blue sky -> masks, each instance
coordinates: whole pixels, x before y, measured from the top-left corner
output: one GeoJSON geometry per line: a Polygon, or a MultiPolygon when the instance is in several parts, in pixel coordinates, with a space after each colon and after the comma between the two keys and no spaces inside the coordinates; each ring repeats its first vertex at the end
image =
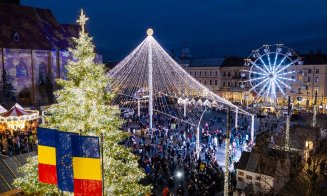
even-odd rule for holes
{"type": "Polygon", "coordinates": [[[60,23],[74,23],[78,17],[79,11],[82,7],[90,19],[87,27],[94,39],[97,47],[106,60],[119,60],[125,56],[145,38],[147,28],[152,27],[155,32],[154,37],[168,50],[174,49],[178,55],[185,42],[189,45],[193,56],[198,58],[207,57],[222,57],[230,55],[247,56],[255,49],[264,44],[282,43],[302,53],[321,49],[327,53],[327,0],[321,0],[234,0],[64,0],[22,0],[22,4],[37,7],[50,8],[60,23]]]}

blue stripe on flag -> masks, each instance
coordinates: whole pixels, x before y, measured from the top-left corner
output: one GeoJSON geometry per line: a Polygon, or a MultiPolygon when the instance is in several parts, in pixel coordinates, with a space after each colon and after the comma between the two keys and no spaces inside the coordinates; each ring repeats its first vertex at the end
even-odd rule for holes
{"type": "Polygon", "coordinates": [[[37,130],[38,144],[44,146],[55,147],[55,139],[57,130],[53,129],[43,128],[38,127],[37,130]]]}
{"type": "Polygon", "coordinates": [[[100,137],[86,136],[73,135],[72,138],[72,139],[73,157],[79,157],[96,158],[100,158],[99,138],[100,137]]]}

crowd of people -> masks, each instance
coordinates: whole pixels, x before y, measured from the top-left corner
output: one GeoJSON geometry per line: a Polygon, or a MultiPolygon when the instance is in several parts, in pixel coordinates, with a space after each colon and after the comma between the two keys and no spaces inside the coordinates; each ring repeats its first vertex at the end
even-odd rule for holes
{"type": "MultiPolygon", "coordinates": [[[[161,194],[166,195],[169,193],[177,195],[183,195],[187,192],[190,195],[212,195],[223,190],[223,185],[224,173],[216,158],[216,153],[220,147],[224,147],[225,143],[226,133],[225,128],[213,128],[223,124],[224,119],[220,117],[212,119],[201,128],[201,150],[199,158],[196,152],[196,129],[188,124],[178,120],[159,114],[155,114],[153,119],[155,126],[154,130],[151,135],[146,127],[148,116],[144,114],[140,118],[136,117],[127,119],[127,129],[131,132],[131,136],[126,140],[126,146],[131,147],[135,153],[140,156],[140,163],[147,175],[147,180],[151,182],[155,190],[162,190],[161,194]],[[143,130],[138,135],[136,126],[143,130]]],[[[236,149],[245,150],[252,144],[249,141],[249,130],[245,120],[239,129],[232,128],[230,142],[231,155],[229,160],[232,165],[235,161],[236,149]]]]}
{"type": "Polygon", "coordinates": [[[7,130],[0,132],[0,154],[6,156],[13,156],[21,154],[30,152],[34,150],[36,146],[36,135],[35,131],[32,130],[34,129],[19,130],[21,129],[11,130],[7,129],[7,130]]]}

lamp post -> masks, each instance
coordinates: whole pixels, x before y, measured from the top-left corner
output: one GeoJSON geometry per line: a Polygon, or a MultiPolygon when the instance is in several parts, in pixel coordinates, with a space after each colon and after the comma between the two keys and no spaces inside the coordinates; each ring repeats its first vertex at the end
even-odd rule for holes
{"type": "Polygon", "coordinates": [[[206,107],[201,116],[197,127],[196,134],[196,151],[197,159],[199,159],[200,153],[200,124],[205,113],[207,111],[207,107],[206,107]]]}
{"type": "Polygon", "coordinates": [[[238,108],[236,108],[235,113],[235,128],[238,128],[238,108]]]}
{"type": "Polygon", "coordinates": [[[288,110],[286,122],[286,131],[284,132],[286,132],[285,136],[286,134],[285,141],[285,146],[286,150],[289,150],[289,138],[290,124],[291,108],[291,99],[289,95],[288,98],[288,110]]]}
{"type": "Polygon", "coordinates": [[[224,196],[228,196],[229,194],[229,153],[230,135],[230,108],[231,107],[227,106],[227,112],[226,131],[225,148],[225,167],[226,169],[224,179],[224,196]]]}
{"type": "Polygon", "coordinates": [[[316,89],[315,94],[313,106],[313,117],[312,126],[315,127],[316,127],[317,121],[317,117],[316,119],[317,113],[317,103],[316,105],[317,99],[317,91],[316,89]]]}
{"type": "Polygon", "coordinates": [[[149,131],[152,138],[152,132],[153,124],[152,126],[153,120],[153,72],[152,55],[152,39],[153,31],[152,29],[148,29],[147,32],[148,38],[150,38],[149,41],[150,41],[148,49],[148,82],[149,100],[149,131]]]}

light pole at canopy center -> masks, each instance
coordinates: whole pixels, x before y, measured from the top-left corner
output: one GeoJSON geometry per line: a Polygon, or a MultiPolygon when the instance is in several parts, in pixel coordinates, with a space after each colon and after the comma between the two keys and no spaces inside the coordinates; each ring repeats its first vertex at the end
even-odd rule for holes
{"type": "Polygon", "coordinates": [[[152,55],[152,39],[153,31],[150,27],[147,31],[148,38],[147,38],[149,42],[148,53],[148,82],[149,100],[149,132],[151,137],[152,137],[153,119],[153,76],[153,72],[152,55]]]}

